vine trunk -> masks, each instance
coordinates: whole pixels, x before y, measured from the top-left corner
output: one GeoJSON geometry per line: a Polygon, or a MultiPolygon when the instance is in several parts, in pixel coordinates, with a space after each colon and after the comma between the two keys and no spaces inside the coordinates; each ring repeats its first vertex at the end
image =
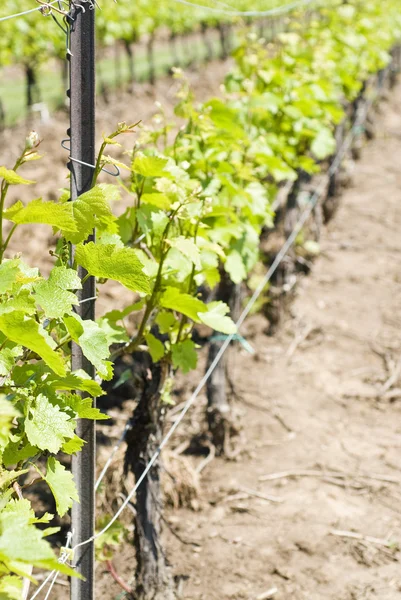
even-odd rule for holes
{"type": "MultiPolygon", "coordinates": [[[[227,350],[223,356],[207,382],[207,418],[209,430],[212,440],[218,454],[227,453],[227,443],[232,434],[235,430],[234,421],[234,414],[232,405],[229,400],[229,396],[227,392],[229,350],[227,350]]],[[[226,303],[230,308],[230,315],[235,322],[239,316],[241,305],[241,285],[233,283],[226,272],[222,270],[220,282],[218,286],[215,299],[226,303]]],[[[224,342],[224,336],[215,335],[210,341],[206,370],[210,367],[224,342]]]]}
{"type": "MultiPolygon", "coordinates": [[[[134,542],[137,562],[135,576],[135,586],[133,596],[136,600],[172,600],[176,598],[174,582],[166,557],[161,538],[162,498],[160,475],[160,463],[157,461],[137,491],[134,542]]],[[[164,408],[161,402],[160,393],[169,370],[168,364],[160,363],[153,364],[148,355],[142,355],[140,359],[143,365],[143,387],[139,402],[133,413],[133,426],[127,437],[127,449],[125,459],[125,472],[132,471],[137,482],[148,463],[158,448],[162,439],[164,408]]]]}

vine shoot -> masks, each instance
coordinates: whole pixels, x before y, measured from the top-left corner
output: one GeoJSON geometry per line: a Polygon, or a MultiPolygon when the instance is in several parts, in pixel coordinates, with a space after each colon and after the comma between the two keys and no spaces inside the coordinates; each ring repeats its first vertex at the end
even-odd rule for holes
{"type": "Polygon", "coordinates": [[[0,600],[104,600],[333,599],[397,600],[401,593],[401,578],[397,575],[400,489],[397,417],[401,395],[399,277],[391,266],[401,250],[395,228],[401,226],[399,156],[401,41],[400,0],[201,0],[115,0],[2,0],[0,16],[0,600]],[[337,272],[335,266],[347,248],[351,257],[337,272]],[[374,287],[366,287],[376,268],[374,287]]]}

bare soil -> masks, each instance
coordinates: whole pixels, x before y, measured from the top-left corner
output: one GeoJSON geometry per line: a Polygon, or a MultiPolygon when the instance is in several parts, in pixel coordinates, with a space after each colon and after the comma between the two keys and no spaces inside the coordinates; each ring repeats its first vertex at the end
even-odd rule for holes
{"type": "MultiPolygon", "coordinates": [[[[377,138],[364,148],[361,161],[355,165],[353,186],[344,194],[338,214],[323,234],[320,256],[310,276],[301,281],[291,315],[280,332],[273,338],[264,336],[265,320],[255,315],[246,322],[243,333],[256,352],[253,356],[236,347],[232,350],[230,374],[236,387],[235,404],[243,420],[242,439],[237,439],[239,454],[235,460],[214,459],[202,471],[201,490],[190,508],[166,510],[165,536],[168,556],[185,600],[259,600],[271,598],[278,600],[401,600],[401,574],[397,544],[401,539],[401,336],[401,235],[401,85],[397,86],[377,117],[377,138]],[[279,473],[276,479],[264,478],[279,473]]],[[[45,195],[61,184],[64,158],[56,141],[67,124],[61,117],[44,149],[49,153],[41,168],[48,179],[36,189],[45,195]]],[[[98,599],[114,599],[122,590],[100,564],[97,568],[98,599]]],[[[134,570],[133,549],[127,544],[114,556],[113,563],[120,576],[128,582],[134,570]]],[[[204,396],[184,425],[185,434],[198,432],[203,426],[200,420],[205,402],[204,396]]],[[[15,248],[30,243],[31,262],[43,255],[43,243],[28,236],[16,239],[15,248]]],[[[14,149],[19,130],[3,135],[0,162],[14,149]]],[[[142,97],[142,112],[138,110],[139,99],[132,99],[135,120],[151,113],[151,97],[142,97]]],[[[185,399],[198,381],[193,373],[190,378],[180,382],[180,402],[185,399]]],[[[117,494],[121,479],[118,459],[109,482],[117,494]]],[[[104,426],[104,433],[116,433],[123,429],[122,413],[116,410],[113,431],[104,426]]],[[[194,467],[202,460],[180,455],[195,483],[194,467]]],[[[215,82],[198,78],[198,88],[216,90],[215,82]]],[[[66,599],[66,587],[57,584],[52,598],[66,599]]],[[[174,460],[174,453],[168,452],[164,460],[174,460]]],[[[221,81],[219,64],[215,77],[221,81]]],[[[185,437],[178,437],[173,448],[185,437]]],[[[101,459],[108,454],[101,448],[101,459]]]]}

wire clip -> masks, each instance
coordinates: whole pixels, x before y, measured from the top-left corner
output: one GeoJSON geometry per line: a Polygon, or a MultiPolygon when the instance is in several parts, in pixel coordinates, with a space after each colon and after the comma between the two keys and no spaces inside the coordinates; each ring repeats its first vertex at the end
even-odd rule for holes
{"type": "MultiPolygon", "coordinates": [[[[116,165],[112,165],[116,168],[114,172],[109,170],[104,167],[101,170],[106,173],[114,177],[119,177],[121,172],[118,166],[116,165]]],[[[96,169],[96,165],[91,164],[72,157],[70,154],[69,159],[69,160],[91,168],[96,169]]],[[[70,146],[67,146],[67,143],[70,142],[70,138],[66,138],[61,141],[61,147],[69,152],[70,152],[70,146]]]]}

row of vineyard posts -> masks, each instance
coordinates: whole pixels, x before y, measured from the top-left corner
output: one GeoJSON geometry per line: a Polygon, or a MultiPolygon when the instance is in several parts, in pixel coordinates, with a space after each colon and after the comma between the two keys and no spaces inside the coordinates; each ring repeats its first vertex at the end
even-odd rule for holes
{"type": "MultiPolygon", "coordinates": [[[[93,406],[91,399],[104,393],[98,382],[118,396],[118,360],[131,355],[137,402],[126,439],[125,471],[141,482],[136,492],[134,543],[137,558],[132,596],[141,600],[167,600],[176,598],[174,581],[161,540],[162,505],[161,470],[157,460],[177,369],[185,373],[197,367],[196,341],[209,343],[208,367],[212,364],[228,337],[244,342],[235,326],[249,291],[256,286],[295,227],[303,209],[300,200],[313,196],[316,175],[323,173],[341,151],[362,107],[370,104],[376,88],[392,82],[400,62],[401,15],[395,0],[375,0],[363,5],[357,0],[317,8],[300,28],[301,13],[295,12],[272,46],[251,33],[234,51],[235,65],[225,80],[224,96],[198,106],[184,77],[175,113],[187,122],[172,144],[167,135],[170,125],[161,114],[159,125],[149,129],[121,123],[113,134],[104,137],[98,156],[95,151],[95,10],[89,10],[87,0],[76,0],[68,12],[70,80],[70,190],[65,190],[58,202],[35,201],[5,205],[10,186],[31,184],[16,171],[38,156],[39,139],[32,133],[13,169],[0,167],[1,186],[0,227],[0,337],[1,417],[0,448],[2,452],[0,525],[5,547],[0,540],[0,554],[7,571],[0,575],[0,591],[7,599],[28,598],[30,567],[57,569],[71,576],[71,599],[90,600],[95,597],[94,559],[95,523],[95,421],[106,416],[93,406]],[[58,514],[62,516],[72,507],[73,569],[57,561],[36,524],[50,521],[50,515],[37,520],[23,491],[33,468],[53,493],[58,514]],[[54,267],[47,279],[10,252],[10,242],[18,226],[46,223],[59,232],[54,267]],[[120,283],[134,296],[134,303],[95,319],[95,298],[107,278],[120,283]],[[107,154],[108,148],[117,147],[120,136],[137,135],[128,167],[107,154]],[[129,173],[122,186],[97,182],[105,166],[129,173]],[[125,190],[132,204],[117,218],[110,208],[125,190]],[[58,458],[71,454],[73,478],[58,458]],[[196,325],[205,325],[214,332],[202,341],[196,325]],[[17,548],[9,540],[20,535],[22,526],[27,540],[17,548]],[[135,331],[127,331],[123,322],[132,313],[135,317],[135,331]],[[142,474],[150,462],[152,466],[142,482],[142,474]]],[[[296,275],[308,270],[317,251],[321,223],[335,213],[343,172],[330,170],[326,188],[284,261],[280,263],[258,305],[268,318],[270,331],[277,327],[296,275]]],[[[225,354],[207,381],[207,443],[230,457],[239,427],[227,387],[228,362],[225,354]]]]}
{"type": "MultiPolygon", "coordinates": [[[[142,0],[134,4],[128,0],[119,0],[117,7],[114,3],[106,3],[98,13],[96,21],[97,65],[98,87],[107,102],[111,86],[121,88],[124,82],[130,91],[135,90],[135,83],[145,79],[154,84],[158,74],[164,71],[168,72],[173,67],[185,67],[215,58],[226,59],[233,48],[235,33],[235,18],[223,14],[218,15],[176,4],[173,9],[166,0],[162,0],[156,6],[148,0],[142,0]],[[110,60],[114,61],[112,78],[105,76],[103,67],[110,60]],[[168,44],[170,57],[166,60],[166,44],[168,44]],[[159,65],[161,54],[163,66],[159,65]]],[[[23,25],[15,21],[3,24],[0,44],[0,69],[10,65],[23,69],[25,80],[25,100],[27,116],[31,113],[32,106],[43,101],[40,83],[45,68],[54,61],[60,65],[61,83],[64,88],[67,83],[68,71],[65,59],[65,42],[58,29],[52,26],[37,12],[26,16],[23,25]]],[[[274,18],[259,18],[258,25],[260,35],[271,37],[282,28],[282,16],[274,18]]],[[[2,7],[4,14],[14,13],[25,8],[23,0],[5,0],[2,7]]],[[[0,96],[0,129],[8,120],[6,108],[0,96]]],[[[242,7],[257,10],[258,3],[251,4],[246,0],[242,7]]]]}

